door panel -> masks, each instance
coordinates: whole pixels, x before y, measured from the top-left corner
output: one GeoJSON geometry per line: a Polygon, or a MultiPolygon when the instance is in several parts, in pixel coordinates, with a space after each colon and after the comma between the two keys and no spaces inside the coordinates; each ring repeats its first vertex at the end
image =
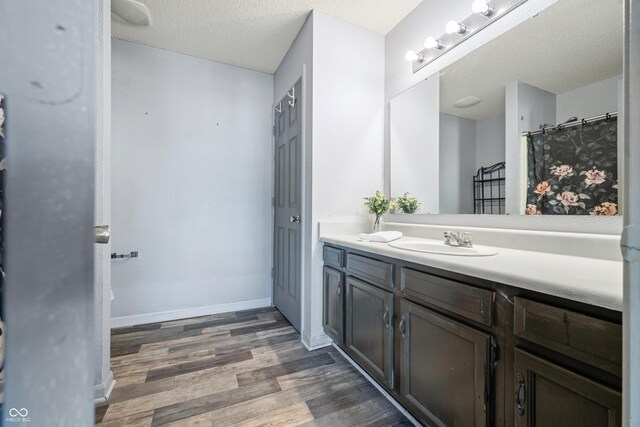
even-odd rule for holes
{"type": "Polygon", "coordinates": [[[300,330],[300,304],[301,222],[293,221],[301,216],[301,149],[300,145],[302,129],[298,111],[302,105],[300,80],[294,87],[296,98],[293,105],[289,104],[291,98],[286,95],[278,105],[281,112],[276,111],[275,124],[274,194],[275,199],[274,208],[274,277],[273,296],[274,304],[296,329],[300,330]]]}
{"type": "Polygon", "coordinates": [[[620,393],[547,361],[517,349],[515,351],[514,374],[516,395],[515,414],[515,426],[520,427],[612,427],[621,425],[621,411],[622,399],[620,393]]]}
{"type": "Polygon", "coordinates": [[[491,410],[491,398],[485,395],[485,387],[490,379],[485,377],[491,336],[444,317],[402,299],[401,303],[400,332],[402,337],[400,387],[402,396],[420,417],[423,421],[440,426],[486,426],[488,419],[487,410],[491,410]],[[485,411],[485,397],[489,399],[485,411]]]}
{"type": "Polygon", "coordinates": [[[329,267],[325,266],[323,270],[323,326],[325,331],[335,342],[341,346],[343,345],[344,300],[343,299],[344,293],[342,276],[341,272],[329,267]]]}
{"type": "Polygon", "coordinates": [[[353,357],[366,368],[373,377],[392,388],[393,384],[393,330],[391,326],[393,315],[393,294],[348,276],[346,280],[347,292],[346,324],[347,330],[346,345],[353,357]]]}
{"type": "Polygon", "coordinates": [[[298,168],[300,159],[298,153],[298,137],[296,136],[290,140],[288,144],[289,154],[289,171],[288,194],[289,199],[288,202],[290,207],[296,207],[298,204],[298,195],[299,197],[298,186],[299,177],[298,168]]]}
{"type": "Polygon", "coordinates": [[[28,2],[2,2],[0,6],[0,57],[0,92],[6,95],[6,121],[4,131],[7,150],[2,173],[6,179],[6,205],[2,207],[4,257],[7,279],[3,292],[3,319],[6,323],[5,338],[4,402],[0,425],[51,427],[58,426],[94,426],[94,380],[96,376],[96,350],[96,328],[102,332],[101,322],[94,327],[96,300],[94,296],[94,221],[97,136],[102,134],[96,98],[97,87],[96,60],[103,57],[103,46],[97,47],[98,1],[51,0],[34,6],[28,2]]]}

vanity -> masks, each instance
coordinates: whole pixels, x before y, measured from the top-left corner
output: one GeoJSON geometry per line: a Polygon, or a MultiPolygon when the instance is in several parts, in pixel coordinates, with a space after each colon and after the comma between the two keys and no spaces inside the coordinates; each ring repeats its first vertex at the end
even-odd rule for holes
{"type": "Polygon", "coordinates": [[[325,236],[323,251],[323,324],[326,334],[419,421],[428,426],[621,426],[622,316],[620,311],[581,301],[582,297],[559,283],[556,291],[536,286],[515,286],[469,274],[475,265],[509,263],[514,257],[507,248],[495,257],[467,257],[423,254],[392,247],[387,244],[360,242],[356,236],[325,236]]]}

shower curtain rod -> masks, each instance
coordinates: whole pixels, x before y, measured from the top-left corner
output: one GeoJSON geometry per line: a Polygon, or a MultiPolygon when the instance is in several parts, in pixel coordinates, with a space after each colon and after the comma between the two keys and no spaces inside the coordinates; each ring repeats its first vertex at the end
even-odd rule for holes
{"type": "Polygon", "coordinates": [[[591,123],[605,119],[617,118],[619,112],[611,112],[585,119],[577,120],[576,121],[564,124],[560,124],[555,126],[545,127],[543,129],[535,131],[526,131],[522,133],[522,136],[529,136],[538,134],[542,133],[546,133],[553,130],[559,130],[570,127],[573,127],[586,124],[591,123]]]}

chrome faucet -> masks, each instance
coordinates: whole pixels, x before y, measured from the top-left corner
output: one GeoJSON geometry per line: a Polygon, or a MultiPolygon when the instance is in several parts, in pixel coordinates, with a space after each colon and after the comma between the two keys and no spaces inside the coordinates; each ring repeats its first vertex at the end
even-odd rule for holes
{"type": "Polygon", "coordinates": [[[444,231],[445,244],[451,246],[470,247],[474,246],[472,241],[473,235],[468,232],[458,233],[460,232],[444,231]]]}

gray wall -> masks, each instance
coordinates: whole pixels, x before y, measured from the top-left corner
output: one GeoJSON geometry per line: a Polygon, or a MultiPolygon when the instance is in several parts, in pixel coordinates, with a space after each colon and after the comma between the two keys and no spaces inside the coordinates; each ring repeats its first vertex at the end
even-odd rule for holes
{"type": "Polygon", "coordinates": [[[129,260],[114,260],[112,267],[112,282],[115,298],[112,307],[113,322],[120,325],[266,305],[271,301],[271,261],[272,241],[271,178],[272,172],[271,108],[273,97],[273,79],[271,75],[125,42],[114,40],[112,52],[113,157],[112,190],[112,251],[121,253],[138,250],[141,257],[129,260]]]}
{"type": "Polygon", "coordinates": [[[476,169],[493,165],[494,164],[505,161],[505,115],[503,114],[483,120],[476,121],[476,169]]]}
{"type": "Polygon", "coordinates": [[[439,214],[473,214],[473,176],[476,170],[476,121],[462,118],[448,114],[440,113],[440,151],[439,155],[440,165],[439,195],[440,201],[439,214]]]}
{"type": "Polygon", "coordinates": [[[620,110],[621,100],[618,99],[618,87],[623,76],[616,76],[561,94],[557,94],[556,122],[559,123],[566,121],[569,117],[576,116],[580,119],[590,117],[620,110]]]}

